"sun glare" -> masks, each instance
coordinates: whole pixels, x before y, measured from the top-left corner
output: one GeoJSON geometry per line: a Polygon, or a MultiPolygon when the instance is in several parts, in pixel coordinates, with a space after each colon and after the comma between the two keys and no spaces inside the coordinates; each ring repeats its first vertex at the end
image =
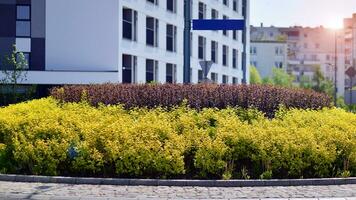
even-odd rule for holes
{"type": "Polygon", "coordinates": [[[339,18],[334,18],[330,20],[325,24],[326,29],[327,28],[336,29],[342,29],[343,27],[343,21],[338,19],[339,18]]]}

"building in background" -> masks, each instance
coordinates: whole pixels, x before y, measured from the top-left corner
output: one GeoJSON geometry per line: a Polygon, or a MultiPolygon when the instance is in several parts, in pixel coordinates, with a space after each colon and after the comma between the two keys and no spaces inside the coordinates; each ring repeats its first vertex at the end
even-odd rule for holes
{"type": "MultiPolygon", "coordinates": [[[[334,82],[335,80],[335,63],[337,67],[337,74],[336,76],[338,95],[343,96],[344,94],[345,67],[344,62],[344,51],[343,32],[324,28],[322,27],[311,28],[307,27],[291,27],[287,28],[277,27],[251,27],[251,41],[255,42],[258,41],[286,41],[287,45],[287,72],[295,76],[295,84],[299,84],[303,80],[312,80],[318,67],[326,78],[334,82]]],[[[259,68],[270,68],[270,66],[259,66],[259,68]]],[[[270,52],[258,52],[261,54],[270,54],[270,52]]]]}
{"type": "Polygon", "coordinates": [[[260,73],[262,78],[269,77],[273,76],[273,68],[283,69],[281,70],[287,71],[287,64],[288,54],[287,43],[286,41],[266,40],[257,40],[255,41],[251,41],[250,54],[251,65],[256,67],[260,73]]]}
{"type": "MultiPolygon", "coordinates": [[[[356,71],[356,13],[350,18],[348,18],[344,19],[344,35],[345,51],[344,49],[345,55],[345,69],[347,70],[353,67],[356,71]]],[[[350,93],[350,88],[354,88],[356,85],[356,76],[351,82],[351,78],[348,76],[346,76],[345,85],[345,87],[347,90],[345,94],[345,100],[348,104],[352,101],[355,105],[356,103],[356,92],[355,90],[351,92],[350,93]]]]}
{"type": "MultiPolygon", "coordinates": [[[[110,82],[135,83],[157,82],[164,83],[181,83],[183,79],[183,39],[184,17],[184,0],[142,0],[138,1],[124,0],[0,0],[0,52],[1,56],[11,53],[11,45],[16,44],[19,51],[23,52],[29,63],[29,67],[25,84],[42,84],[46,85],[99,83],[110,82]]],[[[214,61],[210,76],[212,80],[218,83],[241,83],[243,76],[243,61],[249,62],[249,54],[243,57],[244,45],[248,46],[249,41],[243,44],[243,31],[192,31],[191,38],[191,77],[193,83],[197,83],[203,78],[198,61],[205,60],[210,60],[214,61]]],[[[192,0],[192,17],[196,19],[244,19],[248,21],[249,12],[243,13],[244,7],[248,11],[249,2],[245,0],[230,0],[218,1],[202,0],[198,1],[192,0]]]]}

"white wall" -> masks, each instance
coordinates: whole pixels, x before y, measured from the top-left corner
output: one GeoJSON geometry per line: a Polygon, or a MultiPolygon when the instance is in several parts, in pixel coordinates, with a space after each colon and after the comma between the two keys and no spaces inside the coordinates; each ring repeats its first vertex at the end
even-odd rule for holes
{"type": "Polygon", "coordinates": [[[119,0],[46,0],[46,70],[86,71],[118,71],[119,39],[119,0]]]}
{"type": "Polygon", "coordinates": [[[256,47],[257,51],[257,55],[251,55],[250,58],[252,62],[257,62],[257,66],[256,67],[258,70],[262,78],[268,77],[272,76],[273,68],[275,68],[275,62],[282,62],[283,64],[283,68],[286,72],[287,68],[287,54],[288,52],[287,47],[287,43],[275,42],[265,42],[261,41],[263,42],[251,42],[251,47],[256,47]],[[276,55],[275,48],[278,47],[283,49],[283,54],[281,55],[276,55]]]}
{"type": "MultiPolygon", "coordinates": [[[[120,31],[119,36],[119,42],[120,46],[119,53],[119,80],[122,80],[122,54],[127,54],[137,56],[137,82],[144,83],[146,79],[145,70],[145,59],[153,59],[159,61],[159,81],[165,83],[166,63],[177,64],[177,83],[183,83],[183,40],[184,18],[184,0],[177,0],[177,14],[167,12],[165,0],[159,2],[159,7],[146,2],[146,0],[119,0],[119,13],[120,18],[119,27],[120,31]],[[138,30],[137,41],[131,41],[122,38],[122,8],[126,7],[138,11],[138,30]],[[146,16],[150,16],[159,19],[159,48],[146,46],[146,16]],[[177,52],[170,52],[166,51],[166,23],[175,25],[177,28],[177,52]]],[[[214,64],[211,71],[219,74],[219,82],[222,83],[222,75],[228,75],[230,84],[232,81],[232,77],[237,77],[240,83],[242,79],[242,57],[243,47],[241,30],[238,34],[238,41],[232,40],[232,31],[229,31],[229,37],[223,36],[222,31],[192,31],[193,37],[191,62],[192,74],[192,82],[198,83],[198,71],[200,68],[198,56],[198,36],[205,36],[207,41],[206,50],[206,59],[211,60],[211,40],[217,41],[219,45],[218,64],[214,64]],[[229,45],[229,67],[222,66],[222,45],[229,45]],[[238,49],[238,65],[237,69],[232,69],[232,48],[238,49]]],[[[219,18],[226,14],[230,19],[242,19],[241,10],[241,0],[239,7],[239,14],[232,10],[232,0],[229,7],[223,6],[222,1],[210,0],[199,0],[207,5],[207,19],[211,19],[211,9],[213,8],[219,11],[219,18]]],[[[199,1],[193,0],[193,19],[198,19],[198,5],[199,1]]]]}

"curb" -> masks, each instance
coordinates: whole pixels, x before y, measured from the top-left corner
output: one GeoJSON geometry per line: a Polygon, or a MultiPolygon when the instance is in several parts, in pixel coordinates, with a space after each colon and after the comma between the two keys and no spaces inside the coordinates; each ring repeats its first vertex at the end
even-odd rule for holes
{"type": "Polygon", "coordinates": [[[11,182],[45,183],[74,184],[101,185],[133,186],[167,186],[171,187],[174,186],[185,187],[183,186],[192,187],[253,187],[276,186],[314,186],[335,185],[339,185],[356,184],[356,177],[350,178],[341,178],[319,179],[295,179],[273,180],[202,180],[174,180],[152,179],[125,179],[103,178],[90,178],[68,177],[61,177],[39,176],[15,175],[10,175],[0,174],[0,181],[11,182]]]}

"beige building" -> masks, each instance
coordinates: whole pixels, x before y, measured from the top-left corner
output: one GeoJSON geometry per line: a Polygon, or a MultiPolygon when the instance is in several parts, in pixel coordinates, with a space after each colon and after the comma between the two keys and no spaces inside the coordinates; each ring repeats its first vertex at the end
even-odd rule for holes
{"type": "Polygon", "coordinates": [[[321,27],[312,28],[306,27],[291,27],[287,28],[273,27],[264,27],[251,27],[251,41],[261,40],[262,41],[286,41],[288,46],[287,71],[295,76],[295,84],[298,84],[301,80],[306,78],[312,80],[316,70],[319,67],[326,78],[332,81],[335,81],[335,63],[337,68],[336,79],[337,81],[338,95],[343,96],[344,94],[345,73],[344,42],[343,32],[321,27]]]}

